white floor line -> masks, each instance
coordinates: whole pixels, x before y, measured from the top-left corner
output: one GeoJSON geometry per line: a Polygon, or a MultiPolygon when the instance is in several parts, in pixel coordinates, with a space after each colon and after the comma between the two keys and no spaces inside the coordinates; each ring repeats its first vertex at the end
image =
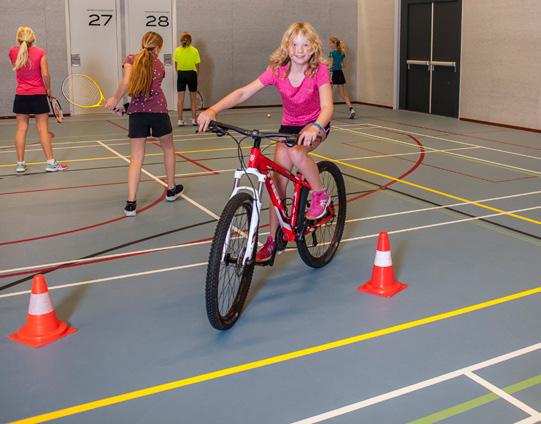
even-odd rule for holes
{"type": "Polygon", "coordinates": [[[463,375],[466,373],[488,367],[532,352],[541,349],[541,342],[533,345],[505,354],[477,364],[454,371],[417,383],[380,395],[314,416],[294,422],[293,424],[312,424],[317,423],[359,410],[406,394],[450,380],[463,375]]]}
{"type": "MultiPolygon", "coordinates": [[[[39,268],[46,268],[75,263],[81,263],[103,259],[114,258],[143,253],[147,253],[173,249],[190,246],[194,246],[211,243],[209,241],[204,242],[186,243],[157,248],[133,251],[110,255],[98,256],[86,259],[76,259],[44,264],[0,270],[0,274],[23,271],[39,268]]],[[[398,216],[413,213],[429,211],[468,204],[467,202],[463,202],[450,205],[426,208],[400,212],[346,220],[346,223],[350,223],[367,220],[377,219],[394,216],[398,216]]],[[[536,194],[541,194],[541,191],[530,192],[499,197],[478,200],[474,202],[486,202],[536,194]]],[[[367,236],[361,236],[362,238],[347,239],[347,241],[360,240],[364,238],[373,238],[378,234],[372,234],[367,236]]],[[[502,215],[502,213],[482,216],[481,217],[467,218],[467,220],[481,219],[496,215],[502,215]]],[[[431,224],[434,225],[449,225],[448,221],[440,224],[431,224]]],[[[453,223],[464,222],[464,220],[450,222],[453,223]]],[[[410,229],[405,229],[405,231],[413,231],[410,229]]],[[[267,233],[260,233],[261,236],[267,233]]],[[[533,207],[535,209],[540,207],[533,207]]]]}
{"type": "Polygon", "coordinates": [[[155,248],[139,250],[115,254],[98,256],[90,258],[68,260],[64,261],[24,267],[0,270],[0,274],[23,271],[26,271],[38,268],[47,268],[78,263],[83,263],[103,260],[134,256],[136,255],[152,253],[182,248],[203,245],[211,243],[211,239],[206,241],[190,242],[155,248]]]}
{"type": "Polygon", "coordinates": [[[541,414],[534,416],[515,422],[514,424],[533,424],[541,422],[541,414]]]}
{"type": "Polygon", "coordinates": [[[511,151],[485,146],[483,146],[471,143],[463,142],[443,137],[408,131],[391,127],[383,126],[375,124],[371,124],[374,126],[371,128],[379,128],[392,130],[398,132],[405,134],[409,134],[416,135],[448,142],[457,144],[466,145],[474,147],[480,147],[484,149],[498,152],[510,155],[524,157],[536,160],[541,160],[541,157],[537,156],[529,155],[511,151]]]}
{"type": "Polygon", "coordinates": [[[505,392],[505,391],[489,382],[471,371],[466,371],[464,375],[498,396],[503,399],[510,403],[517,408],[523,411],[532,416],[539,415],[539,411],[538,411],[521,401],[515,397],[505,392]]]}
{"type": "MultiPolygon", "coordinates": [[[[192,268],[203,266],[208,264],[208,262],[199,262],[201,263],[196,263],[172,267],[146,271],[142,272],[120,275],[109,277],[72,283],[67,283],[59,285],[54,285],[48,286],[48,291],[54,290],[92,284],[102,283],[116,280],[149,275],[160,273],[192,268]]],[[[31,293],[29,289],[24,291],[14,292],[0,295],[0,298],[5,298],[28,294],[31,293]]]]}
{"type": "MultiPolygon", "coordinates": [[[[60,142],[55,141],[58,137],[53,138],[54,150],[72,149],[96,147],[95,145],[83,146],[79,146],[76,144],[89,143],[96,143],[97,139],[91,140],[70,141],[60,142]],[[56,147],[62,145],[75,145],[76,146],[64,147],[56,147]]],[[[201,135],[195,137],[191,135],[173,135],[174,142],[189,141],[214,140],[219,141],[216,136],[205,136],[201,135]]],[[[121,138],[112,138],[108,139],[104,138],[99,139],[104,142],[119,141],[124,141],[120,143],[108,144],[111,146],[130,146],[130,141],[126,142],[127,137],[121,138]]],[[[5,153],[14,153],[16,149],[0,149],[0,154],[5,153]]],[[[27,152],[31,152],[35,151],[42,152],[41,148],[31,148],[24,150],[27,152]]],[[[72,137],[61,137],[64,138],[74,138],[72,137]]]]}
{"type": "MultiPolygon", "coordinates": [[[[455,224],[478,220],[489,217],[504,215],[509,212],[504,213],[497,213],[483,216],[464,219],[433,224],[422,226],[413,227],[390,231],[387,231],[389,235],[438,227],[455,224]]],[[[84,282],[84,284],[91,284],[94,282],[102,282],[106,281],[132,277],[132,276],[147,275],[144,273],[138,273],[134,274],[128,274],[105,278],[97,280],[89,280],[92,282],[84,282]]],[[[342,243],[379,237],[379,233],[344,239],[342,239],[342,243]]],[[[26,294],[30,293],[30,290],[0,295],[0,298],[11,297],[18,295],[26,294]]],[[[153,274],[182,268],[173,267],[175,268],[167,268],[150,271],[148,273],[153,274]]],[[[76,286],[80,283],[73,283],[69,285],[64,284],[59,286],[49,286],[49,290],[53,289],[76,286]]],[[[528,210],[541,209],[541,206],[513,211],[512,213],[520,212],[528,210]]],[[[205,265],[209,262],[203,262],[197,264],[187,265],[183,266],[186,268],[205,265]]],[[[286,252],[293,252],[297,250],[294,248],[292,249],[287,249],[286,252]]],[[[202,245],[208,242],[200,242],[202,245]]],[[[97,256],[94,260],[99,259],[97,256]]]]}
{"type": "MultiPolygon", "coordinates": [[[[541,172],[502,163],[483,159],[471,156],[463,155],[451,152],[442,152],[445,154],[469,159],[470,160],[487,164],[503,168],[511,169],[511,170],[524,172],[536,175],[541,175],[541,172]]],[[[368,137],[399,144],[407,145],[411,147],[418,147],[417,144],[407,142],[387,137],[380,136],[365,132],[349,129],[342,129],[342,131],[346,131],[354,133],[360,135],[364,135],[368,137]]],[[[482,146],[472,145],[469,143],[465,143],[457,142],[465,145],[469,145],[472,147],[477,147],[489,150],[491,149],[482,146]]],[[[423,146],[425,151],[429,151],[438,150],[427,146],[423,146]]],[[[401,132],[405,134],[411,134],[406,132],[401,132]]],[[[380,128],[386,128],[385,126],[380,128]]]]}
{"type": "MultiPolygon", "coordinates": [[[[219,219],[219,216],[214,213],[207,208],[201,205],[183,193],[181,193],[181,197],[208,215],[216,219],[219,219]]],[[[115,150],[111,148],[101,141],[97,140],[96,142],[128,163],[130,162],[128,158],[124,156],[115,150]]],[[[141,170],[144,174],[148,176],[167,189],[167,185],[165,182],[149,172],[142,168],[141,170]]]]}
{"type": "Polygon", "coordinates": [[[372,216],[370,217],[356,218],[345,221],[348,223],[369,220],[404,215],[413,213],[417,213],[442,209],[453,207],[469,205],[473,202],[480,203],[480,202],[487,203],[492,201],[501,200],[519,197],[541,194],[541,190],[530,192],[498,197],[488,198],[478,200],[474,200],[470,202],[461,202],[457,203],[431,207],[398,212],[379,215],[372,216]]]}
{"type": "MultiPolygon", "coordinates": [[[[364,156],[349,158],[338,159],[336,160],[345,161],[361,160],[368,159],[396,157],[415,155],[419,155],[418,151],[414,152],[407,153],[385,154],[368,156],[364,156]]],[[[446,153],[451,151],[464,150],[479,149],[482,147],[460,147],[462,148],[457,148],[437,150],[436,149],[424,152],[425,154],[436,153],[446,153]]]]}
{"type": "MultiPolygon", "coordinates": [[[[541,206],[537,206],[535,207],[525,208],[503,213],[497,213],[474,217],[457,220],[438,223],[425,225],[421,226],[413,227],[390,231],[386,232],[389,234],[397,234],[426,229],[440,227],[448,225],[457,224],[473,221],[494,217],[507,215],[509,213],[515,213],[536,210],[541,209],[541,206]]],[[[362,236],[346,239],[342,239],[342,242],[346,242],[350,241],[361,240],[365,238],[370,238],[367,236],[362,236]]],[[[369,237],[375,236],[374,234],[369,237]]]]}

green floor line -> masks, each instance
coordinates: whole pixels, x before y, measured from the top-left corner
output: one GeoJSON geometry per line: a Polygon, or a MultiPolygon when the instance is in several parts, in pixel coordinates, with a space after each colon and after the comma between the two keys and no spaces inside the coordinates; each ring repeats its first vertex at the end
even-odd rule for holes
{"type": "MultiPolygon", "coordinates": [[[[500,397],[493,393],[489,393],[489,394],[481,396],[435,413],[418,419],[413,421],[408,422],[408,424],[428,424],[435,423],[471,410],[487,404],[496,400],[500,399],[500,397]]],[[[537,385],[541,383],[541,374],[506,387],[503,389],[506,393],[511,394],[524,390],[537,385]]]]}

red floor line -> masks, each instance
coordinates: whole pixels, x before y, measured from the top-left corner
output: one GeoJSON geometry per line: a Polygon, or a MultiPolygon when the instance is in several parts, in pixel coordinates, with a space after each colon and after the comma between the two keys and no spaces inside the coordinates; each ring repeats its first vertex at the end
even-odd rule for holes
{"type": "MultiPolygon", "coordinates": [[[[0,242],[0,246],[4,246],[9,245],[22,243],[31,241],[35,241],[54,237],[61,236],[78,232],[99,227],[128,218],[129,217],[124,216],[116,218],[91,225],[57,233],[39,236],[26,239],[15,240],[6,242],[0,242]]],[[[166,190],[164,189],[160,197],[156,200],[150,204],[140,209],[138,209],[138,213],[140,213],[152,207],[153,207],[164,199],[166,194],[166,190]]]]}
{"type": "Polygon", "coordinates": [[[415,137],[409,134],[405,134],[414,140],[418,145],[420,149],[420,153],[419,157],[413,166],[407,171],[403,174],[398,177],[397,176],[397,180],[392,180],[383,185],[382,185],[375,189],[361,194],[353,197],[347,200],[348,203],[352,201],[357,200],[361,198],[369,195],[373,193],[386,188],[390,186],[409,175],[417,169],[421,165],[424,160],[425,156],[425,149],[422,143],[415,137]]]}
{"type": "Polygon", "coordinates": [[[199,162],[188,157],[187,156],[177,152],[175,152],[176,155],[189,162],[215,175],[219,174],[219,173],[212,169],[204,165],[199,162]]]}
{"type": "MultiPolygon", "coordinates": [[[[23,271],[15,272],[10,274],[0,275],[0,278],[6,278],[32,274],[44,273],[62,269],[82,266],[105,262],[148,254],[161,252],[168,249],[168,246],[151,251],[141,252],[123,253],[104,258],[97,258],[94,260],[77,262],[49,267],[39,268],[23,271]]],[[[178,245],[180,246],[186,246],[193,244],[212,240],[214,237],[203,238],[205,239],[194,240],[178,245]]]]}
{"type": "Polygon", "coordinates": [[[437,131],[441,133],[452,135],[456,135],[474,139],[477,139],[490,142],[507,145],[520,147],[531,150],[541,151],[541,148],[538,148],[522,144],[516,143],[506,142],[489,138],[476,136],[463,133],[448,131],[435,128],[428,127],[397,121],[376,117],[365,116],[361,116],[368,119],[375,119],[380,121],[389,122],[395,124],[424,129],[428,130],[437,131]]]}
{"type": "MultiPolygon", "coordinates": [[[[527,179],[538,178],[537,176],[532,176],[518,177],[509,179],[501,180],[493,180],[454,170],[425,163],[423,163],[423,167],[428,167],[433,168],[468,177],[479,180],[484,182],[495,183],[499,183],[515,181],[527,179]]],[[[378,153],[387,156],[389,155],[385,153],[377,150],[367,148],[344,142],[343,144],[353,148],[369,151],[374,153],[378,153]]],[[[410,162],[414,162],[413,160],[402,157],[397,156],[392,158],[410,162]]]]}
{"type": "Polygon", "coordinates": [[[106,120],[106,122],[110,123],[110,124],[115,126],[126,131],[128,131],[128,128],[124,127],[124,126],[119,124],[115,122],[110,120],[106,120]]]}
{"type": "MultiPolygon", "coordinates": [[[[97,184],[60,187],[52,188],[27,190],[10,192],[1,192],[0,195],[6,195],[21,194],[41,192],[56,191],[73,189],[86,188],[99,187],[106,186],[123,184],[127,184],[127,181],[123,181],[119,182],[113,182],[97,184]]],[[[144,181],[153,181],[149,179],[144,181]]]]}
{"type": "MultiPolygon", "coordinates": [[[[195,160],[192,159],[178,152],[175,152],[175,155],[197,166],[206,171],[210,172],[215,175],[219,174],[219,173],[208,167],[195,160]]],[[[157,139],[153,137],[149,137],[148,140],[151,143],[156,146],[159,146],[159,143],[157,139]]]]}

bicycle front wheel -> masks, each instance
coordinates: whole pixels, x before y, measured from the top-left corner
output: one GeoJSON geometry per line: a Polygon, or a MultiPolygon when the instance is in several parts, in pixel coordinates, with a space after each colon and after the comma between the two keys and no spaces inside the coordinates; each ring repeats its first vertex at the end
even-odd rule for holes
{"type": "Polygon", "coordinates": [[[301,233],[297,238],[296,243],[300,257],[308,266],[316,268],[323,267],[331,261],[335,254],[341,241],[345,224],[346,212],[346,196],[344,180],[340,170],[334,163],[327,161],[318,162],[318,167],[323,186],[328,190],[331,200],[327,210],[327,214],[318,220],[314,221],[305,220],[305,214],[309,207],[309,191],[304,188],[301,192],[299,206],[299,226],[301,233]]]}
{"type": "Polygon", "coordinates": [[[226,330],[233,326],[241,314],[251,282],[254,269],[257,238],[257,232],[254,240],[247,240],[252,216],[253,197],[247,193],[238,193],[229,200],[224,209],[218,222],[210,251],[205,290],[207,315],[212,326],[219,330],[226,330]],[[253,255],[249,263],[243,263],[248,244],[254,243],[253,255]]]}

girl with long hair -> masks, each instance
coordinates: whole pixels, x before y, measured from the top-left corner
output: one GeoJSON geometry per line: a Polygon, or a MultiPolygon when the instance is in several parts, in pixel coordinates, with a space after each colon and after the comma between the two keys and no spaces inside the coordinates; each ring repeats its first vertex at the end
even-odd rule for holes
{"type": "Polygon", "coordinates": [[[136,195],[139,183],[142,166],[144,161],[146,138],[150,136],[157,138],[164,154],[164,164],[168,188],[165,199],[170,202],[176,200],[181,194],[184,186],[175,184],[175,172],[176,164],[175,151],[172,136],[172,128],[168,112],[166,99],[161,87],[161,83],[165,76],[165,67],[158,57],[163,45],[163,38],[155,32],[148,32],[143,35],[141,43],[141,50],[136,54],[127,56],[123,65],[124,75],[113,97],[108,99],[105,107],[113,112],[124,95],[128,94],[131,98],[127,111],[129,117],[130,163],[128,173],[128,197],[124,212],[126,216],[135,216],[137,207],[136,202],[136,195]]]}
{"type": "Polygon", "coordinates": [[[36,36],[30,27],[20,26],[17,31],[16,38],[18,45],[11,48],[9,54],[16,76],[17,84],[16,93],[13,106],[13,112],[16,116],[16,135],[15,139],[17,159],[16,172],[23,173],[28,169],[25,160],[25,147],[30,115],[34,115],[41,145],[47,161],[46,172],[53,172],[65,170],[67,166],[56,161],[53,156],[51,134],[48,129],[49,105],[47,96],[51,94],[51,78],[49,73],[47,57],[45,50],[35,46],[36,36]]]}
{"type": "MultiPolygon", "coordinates": [[[[217,114],[248,99],[266,86],[274,85],[281,95],[283,106],[282,123],[279,133],[299,134],[298,144],[291,148],[282,143],[276,144],[274,162],[289,170],[294,166],[302,173],[312,188],[312,203],[306,214],[306,219],[317,219],[324,215],[330,200],[330,196],[321,181],[317,165],[308,153],[316,149],[329,133],[333,110],[332,92],[329,75],[322,56],[322,43],[314,28],[307,22],[295,22],[284,33],[280,46],[271,54],[269,67],[256,79],[247,85],[234,91],[198,116],[199,130],[204,131],[208,129],[209,122],[216,119],[217,114]]],[[[273,255],[276,245],[275,237],[279,224],[274,208],[270,208],[270,234],[266,242],[256,255],[256,262],[267,262],[273,255]]],[[[279,175],[273,175],[280,196],[284,199],[288,180],[279,175]]]]}
{"type": "Polygon", "coordinates": [[[345,77],[342,68],[344,64],[346,49],[343,41],[332,35],[329,39],[330,49],[329,56],[330,60],[328,64],[330,70],[332,74],[332,84],[337,87],[340,96],[349,108],[349,119],[355,119],[355,111],[352,106],[350,99],[346,93],[344,88],[346,83],[345,77]]]}

